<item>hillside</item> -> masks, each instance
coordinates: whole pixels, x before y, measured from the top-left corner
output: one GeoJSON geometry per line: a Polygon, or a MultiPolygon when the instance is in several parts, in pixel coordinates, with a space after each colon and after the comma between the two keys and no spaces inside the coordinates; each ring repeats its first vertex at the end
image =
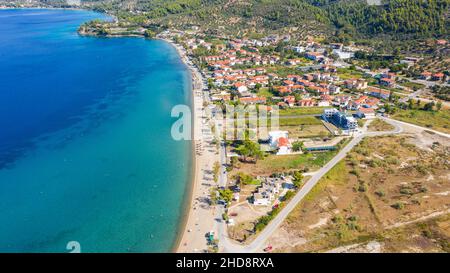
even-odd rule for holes
{"type": "MultiPolygon", "coordinates": [[[[370,5],[364,0],[213,0],[91,0],[80,2],[87,7],[115,14],[119,19],[141,25],[153,23],[165,26],[174,26],[179,27],[195,25],[220,33],[230,33],[244,35],[251,33],[265,33],[283,29],[289,32],[295,32],[311,34],[322,33],[337,40],[343,41],[358,38],[399,38],[448,37],[448,32],[450,28],[449,17],[450,0],[384,0],[382,5],[370,5]]],[[[67,5],[61,0],[40,0],[39,2],[52,5],[67,5]]]]}

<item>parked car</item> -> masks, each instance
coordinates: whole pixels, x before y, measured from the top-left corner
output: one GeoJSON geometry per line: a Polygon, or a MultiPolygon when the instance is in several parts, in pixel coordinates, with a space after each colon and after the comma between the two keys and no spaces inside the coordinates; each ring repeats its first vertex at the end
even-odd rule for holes
{"type": "Polygon", "coordinates": [[[265,249],[264,247],[264,252],[269,252],[274,248],[270,245],[268,245],[265,249]]]}

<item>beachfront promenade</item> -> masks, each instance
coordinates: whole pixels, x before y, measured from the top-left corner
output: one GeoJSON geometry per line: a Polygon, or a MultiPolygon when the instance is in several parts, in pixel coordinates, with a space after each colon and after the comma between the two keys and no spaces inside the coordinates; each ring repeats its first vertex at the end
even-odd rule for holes
{"type": "Polygon", "coordinates": [[[216,213],[219,208],[210,205],[210,190],[215,187],[212,169],[215,162],[219,161],[219,155],[216,145],[212,144],[213,138],[208,122],[210,118],[205,110],[203,105],[204,101],[209,101],[209,94],[206,90],[206,84],[197,68],[192,63],[187,56],[185,50],[180,46],[174,44],[180,56],[191,72],[192,80],[192,89],[193,107],[192,111],[193,119],[193,151],[194,161],[193,178],[191,187],[191,199],[189,200],[188,215],[186,215],[185,226],[180,237],[177,252],[205,252],[208,248],[206,237],[207,233],[216,229],[216,213]]]}

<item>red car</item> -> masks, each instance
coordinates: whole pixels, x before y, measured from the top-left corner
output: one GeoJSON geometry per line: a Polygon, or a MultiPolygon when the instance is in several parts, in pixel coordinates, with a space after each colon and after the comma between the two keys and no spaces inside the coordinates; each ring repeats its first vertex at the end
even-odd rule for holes
{"type": "Polygon", "coordinates": [[[268,246],[265,248],[264,247],[264,252],[269,252],[274,248],[270,245],[268,246]]]}

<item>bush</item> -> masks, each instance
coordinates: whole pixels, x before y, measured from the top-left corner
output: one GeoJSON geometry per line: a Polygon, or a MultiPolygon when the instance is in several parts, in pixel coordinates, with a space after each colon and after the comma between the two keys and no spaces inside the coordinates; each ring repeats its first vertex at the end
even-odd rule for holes
{"type": "Polygon", "coordinates": [[[283,197],[283,201],[287,201],[291,199],[295,194],[293,191],[287,191],[285,195],[283,197]]]}
{"type": "Polygon", "coordinates": [[[392,207],[398,210],[402,210],[405,206],[405,204],[401,202],[398,202],[394,204],[393,203],[392,207]]]}
{"type": "Polygon", "coordinates": [[[361,192],[366,192],[368,187],[367,188],[367,184],[365,183],[360,183],[360,185],[358,187],[358,191],[361,192]]]}
{"type": "Polygon", "coordinates": [[[376,195],[380,197],[384,197],[385,196],[385,192],[384,191],[380,189],[381,190],[377,190],[375,193],[376,195]]]}
{"type": "Polygon", "coordinates": [[[228,221],[229,219],[229,217],[227,213],[223,213],[222,216],[222,217],[224,221],[228,221]]]}
{"type": "Polygon", "coordinates": [[[410,188],[404,187],[405,188],[401,188],[400,191],[401,194],[410,195],[414,194],[413,193],[413,192],[410,188]]]}

